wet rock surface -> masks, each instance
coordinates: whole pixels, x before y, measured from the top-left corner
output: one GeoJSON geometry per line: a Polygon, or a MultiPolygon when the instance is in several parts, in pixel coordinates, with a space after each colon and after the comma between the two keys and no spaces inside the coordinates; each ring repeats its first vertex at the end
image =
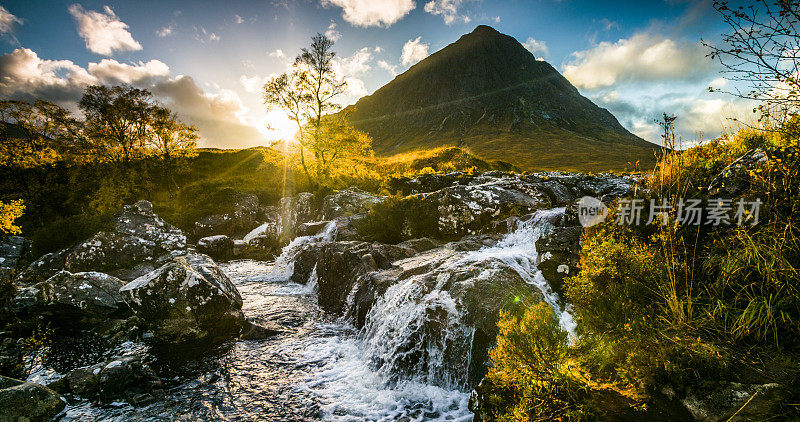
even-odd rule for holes
{"type": "Polygon", "coordinates": [[[198,252],[208,255],[214,259],[219,260],[227,260],[233,258],[235,254],[235,241],[226,235],[216,235],[199,239],[197,243],[197,248],[198,252]]]}
{"type": "Polygon", "coordinates": [[[144,362],[144,355],[130,355],[113,358],[97,364],[74,369],[58,382],[51,386],[63,394],[73,394],[87,399],[96,400],[108,403],[114,401],[123,400],[135,406],[143,406],[163,398],[165,394],[161,380],[150,366],[144,362]]]}
{"type": "Polygon", "coordinates": [[[103,273],[95,272],[71,273],[66,271],[61,271],[45,281],[32,286],[21,289],[14,300],[14,307],[18,310],[39,315],[45,315],[62,323],[69,321],[77,321],[83,324],[103,321],[107,319],[127,316],[130,312],[123,300],[119,290],[125,283],[120,279],[103,273]]]}
{"type": "Polygon", "coordinates": [[[228,278],[208,256],[199,254],[191,254],[181,257],[177,257],[150,273],[136,279],[121,288],[120,293],[135,315],[141,320],[144,327],[152,332],[155,338],[163,342],[176,343],[200,340],[219,340],[238,336],[245,321],[242,311],[242,300],[239,293],[228,278]]]}
{"type": "Polygon", "coordinates": [[[64,268],[70,272],[101,271],[118,277],[124,280],[131,280],[151,270],[159,265],[159,260],[170,254],[185,253],[186,238],[181,231],[165,222],[154,211],[151,203],[147,201],[140,201],[132,205],[127,205],[113,218],[113,230],[100,232],[91,238],[75,246],[67,253],[64,268]]]}
{"type": "Polygon", "coordinates": [[[48,388],[41,385],[0,376],[0,421],[40,421],[44,422],[49,421],[63,409],[66,403],[57,393],[48,388]]]}

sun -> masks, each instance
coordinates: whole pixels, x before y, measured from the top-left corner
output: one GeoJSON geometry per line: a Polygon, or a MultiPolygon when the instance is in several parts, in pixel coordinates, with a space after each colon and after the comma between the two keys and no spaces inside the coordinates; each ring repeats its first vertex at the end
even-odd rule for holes
{"type": "Polygon", "coordinates": [[[271,141],[278,141],[282,140],[292,144],[298,130],[296,122],[292,121],[284,111],[280,110],[271,110],[266,113],[263,120],[259,126],[259,130],[271,141]]]}

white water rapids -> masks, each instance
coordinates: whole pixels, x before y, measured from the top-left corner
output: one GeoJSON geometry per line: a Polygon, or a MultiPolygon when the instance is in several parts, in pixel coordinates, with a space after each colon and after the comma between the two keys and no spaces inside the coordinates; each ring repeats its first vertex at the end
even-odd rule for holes
{"type": "MultiPolygon", "coordinates": [[[[458,304],[443,287],[448,271],[470,263],[497,260],[516,271],[528,284],[539,290],[558,317],[562,328],[575,337],[575,323],[569,311],[561,308],[558,297],[536,267],[537,257],[535,242],[552,227],[550,221],[564,212],[564,208],[538,211],[529,221],[522,223],[494,246],[457,254],[454,259],[446,260],[436,269],[438,273],[436,286],[426,290],[413,276],[390,287],[368,313],[365,327],[357,333],[346,321],[321,328],[337,333],[306,345],[302,353],[301,363],[318,365],[309,375],[304,386],[320,399],[323,419],[334,421],[353,421],[370,420],[389,421],[404,418],[410,420],[467,421],[474,416],[467,410],[468,392],[466,384],[474,328],[464,325],[461,320],[463,312],[458,304]]],[[[316,286],[316,270],[308,281],[316,286]]],[[[293,249],[288,247],[284,253],[292,253],[293,249]]]]}

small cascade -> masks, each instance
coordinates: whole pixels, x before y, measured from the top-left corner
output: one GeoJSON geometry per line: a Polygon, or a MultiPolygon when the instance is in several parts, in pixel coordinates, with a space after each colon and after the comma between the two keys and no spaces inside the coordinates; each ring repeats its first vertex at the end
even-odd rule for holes
{"type": "Polygon", "coordinates": [[[323,419],[348,421],[362,419],[373,420],[472,420],[472,415],[466,407],[469,395],[468,375],[475,329],[463,322],[465,309],[448,291],[451,274],[465,266],[492,268],[502,264],[511,268],[529,285],[542,293],[545,302],[551,306],[558,317],[562,328],[575,338],[575,323],[568,309],[561,308],[559,299],[536,266],[538,255],[535,244],[538,239],[552,229],[554,221],[564,212],[564,207],[538,212],[493,246],[469,252],[456,252],[426,273],[411,276],[389,287],[370,309],[363,329],[346,337],[338,336],[310,345],[305,351],[305,362],[322,363],[307,384],[308,388],[323,399],[323,419]]]}
{"type": "Polygon", "coordinates": [[[482,261],[490,259],[496,259],[501,261],[517,272],[523,280],[535,287],[542,293],[544,301],[552,307],[558,318],[562,330],[567,331],[571,340],[575,340],[577,325],[567,305],[562,309],[558,295],[552,289],[540,270],[536,266],[538,255],[536,248],[536,241],[542,236],[547,234],[553,227],[551,221],[565,212],[565,207],[546,210],[536,212],[531,219],[520,223],[516,230],[510,233],[494,246],[481,249],[471,253],[464,257],[462,263],[482,261]]]}
{"type": "Polygon", "coordinates": [[[262,281],[288,281],[294,270],[294,262],[297,255],[307,244],[329,242],[335,239],[337,227],[335,221],[330,221],[321,232],[314,235],[304,236],[297,237],[282,249],[281,255],[277,258],[271,272],[262,277],[262,281]]]}
{"type": "Polygon", "coordinates": [[[447,291],[441,290],[446,277],[441,277],[436,286],[429,290],[413,277],[389,288],[370,311],[363,333],[366,347],[373,365],[390,381],[410,378],[418,382],[436,385],[451,390],[464,389],[467,385],[468,365],[474,329],[462,324],[462,313],[456,302],[447,291]]]}

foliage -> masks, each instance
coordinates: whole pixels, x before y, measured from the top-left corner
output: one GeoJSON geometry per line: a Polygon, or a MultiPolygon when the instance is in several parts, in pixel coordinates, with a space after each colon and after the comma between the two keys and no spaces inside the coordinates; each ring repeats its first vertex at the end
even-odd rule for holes
{"type": "Polygon", "coordinates": [[[264,102],[270,108],[280,108],[297,124],[298,130],[296,137],[297,145],[289,145],[284,148],[288,151],[295,149],[301,166],[309,182],[317,185],[337,176],[334,172],[350,168],[359,158],[372,156],[371,139],[364,133],[353,128],[346,123],[344,114],[334,115],[341,107],[334,99],[344,93],[347,85],[335,72],[334,60],[335,54],[332,50],[334,42],[322,34],[316,34],[309,48],[303,48],[296,58],[291,71],[272,78],[264,85],[264,102]]]}
{"type": "Polygon", "coordinates": [[[22,232],[19,226],[15,225],[15,220],[19,218],[23,215],[25,208],[23,200],[17,200],[6,203],[0,201],[0,235],[7,234],[18,234],[22,232]]]}
{"type": "MultiPolygon", "coordinates": [[[[719,61],[727,69],[726,78],[733,81],[741,82],[747,87],[747,91],[735,90],[727,93],[743,98],[757,100],[761,102],[754,110],[762,121],[772,121],[777,124],[777,130],[781,131],[781,125],[789,118],[797,113],[800,102],[800,81],[798,77],[800,66],[796,52],[800,37],[798,26],[800,19],[800,2],[793,0],[778,1],[760,0],[744,3],[715,0],[714,6],[728,29],[723,36],[722,43],[702,42],[710,51],[708,56],[719,61]]],[[[712,92],[717,89],[709,88],[712,92]]]]}
{"type": "Polygon", "coordinates": [[[180,122],[175,114],[159,104],[148,90],[122,86],[109,87],[97,85],[88,87],[79,103],[81,109],[86,117],[84,134],[93,147],[95,157],[128,163],[134,158],[138,158],[154,153],[160,155],[167,161],[178,156],[193,156],[197,137],[195,128],[180,122]]]}
{"type": "Polygon", "coordinates": [[[490,353],[493,365],[479,387],[486,403],[485,410],[500,421],[545,421],[560,420],[564,421],[585,420],[591,416],[591,411],[586,405],[586,390],[582,382],[574,376],[570,367],[569,351],[566,332],[562,331],[551,307],[544,303],[540,302],[525,308],[522,316],[517,316],[502,310],[498,326],[497,345],[490,353]]]}
{"type": "Polygon", "coordinates": [[[386,201],[373,205],[366,216],[359,224],[357,228],[359,233],[367,239],[384,243],[396,244],[405,240],[424,237],[439,238],[438,221],[439,214],[434,205],[425,202],[417,196],[411,196],[403,197],[398,195],[391,197],[386,201]]]}

